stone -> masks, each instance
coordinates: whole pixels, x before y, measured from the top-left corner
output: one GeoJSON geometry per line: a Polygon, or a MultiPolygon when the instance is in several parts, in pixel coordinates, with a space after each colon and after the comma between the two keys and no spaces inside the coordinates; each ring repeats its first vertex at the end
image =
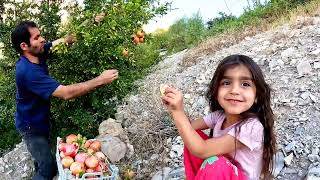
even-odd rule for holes
{"type": "Polygon", "coordinates": [[[282,52],[281,55],[282,58],[288,58],[294,55],[295,53],[296,55],[295,49],[291,47],[287,49],[282,52]]]}
{"type": "Polygon", "coordinates": [[[183,145],[173,145],[171,149],[172,152],[173,150],[176,154],[176,157],[180,157],[183,153],[184,147],[183,145]]]}
{"type": "Polygon", "coordinates": [[[319,102],[318,101],[318,97],[312,94],[309,95],[309,96],[311,100],[315,103],[319,102]]]}
{"type": "Polygon", "coordinates": [[[312,69],[311,65],[310,64],[310,63],[305,60],[302,61],[298,63],[300,64],[297,65],[297,69],[298,73],[301,77],[301,75],[306,75],[311,73],[312,69]]]}
{"type": "Polygon", "coordinates": [[[320,168],[314,167],[310,169],[309,168],[308,175],[308,176],[311,175],[320,176],[320,168]]]}
{"type": "Polygon", "coordinates": [[[309,153],[308,158],[311,162],[315,162],[319,160],[319,156],[318,155],[310,154],[309,153]]]}
{"type": "Polygon", "coordinates": [[[122,134],[124,134],[123,128],[122,128],[121,124],[116,122],[114,119],[110,118],[109,119],[102,122],[99,126],[99,134],[102,135],[108,134],[114,136],[118,136],[122,134]]]}
{"type": "Polygon", "coordinates": [[[311,54],[318,56],[316,55],[320,55],[320,49],[318,49],[311,52],[311,54]]]}
{"type": "Polygon", "coordinates": [[[303,92],[301,95],[301,97],[304,101],[305,100],[310,96],[310,92],[309,91],[305,91],[307,92],[303,92]]]}
{"type": "Polygon", "coordinates": [[[153,154],[150,158],[150,160],[157,160],[159,157],[159,155],[157,154],[153,154]]]}
{"type": "Polygon", "coordinates": [[[163,180],[167,178],[169,173],[170,173],[171,169],[170,167],[164,167],[163,169],[157,172],[156,173],[152,178],[151,180],[163,180]]]}
{"type": "Polygon", "coordinates": [[[294,150],[296,143],[296,141],[293,141],[287,145],[284,150],[286,151],[284,152],[289,152],[294,150]]]}
{"type": "Polygon", "coordinates": [[[293,153],[290,153],[290,155],[284,158],[285,165],[290,166],[293,159],[293,153]]]}
{"type": "Polygon", "coordinates": [[[314,69],[320,69],[320,62],[314,62],[314,69]]]}
{"type": "Polygon", "coordinates": [[[272,173],[274,177],[277,177],[279,173],[280,173],[284,166],[284,156],[282,152],[280,151],[278,151],[275,156],[275,160],[273,166],[274,168],[272,173]]]}
{"type": "Polygon", "coordinates": [[[125,143],[121,141],[118,137],[114,137],[110,135],[99,135],[96,139],[100,141],[101,143],[101,151],[109,158],[112,163],[117,162],[124,157],[127,151],[127,147],[125,143]]]}
{"type": "Polygon", "coordinates": [[[173,170],[168,174],[168,178],[171,178],[169,179],[176,177],[183,177],[185,173],[185,171],[184,167],[179,167],[181,168],[178,168],[174,170],[173,170]]]}

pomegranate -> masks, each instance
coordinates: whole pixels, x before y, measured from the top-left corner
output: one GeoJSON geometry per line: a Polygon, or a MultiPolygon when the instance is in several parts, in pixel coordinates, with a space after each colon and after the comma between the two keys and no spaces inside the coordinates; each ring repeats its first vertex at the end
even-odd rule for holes
{"type": "Polygon", "coordinates": [[[137,31],[136,35],[140,38],[144,37],[144,31],[142,30],[138,30],[140,31],[137,31]]]}
{"type": "Polygon", "coordinates": [[[97,157],[95,156],[89,156],[85,161],[85,165],[89,168],[93,169],[97,167],[99,163],[99,161],[97,157]]]}
{"type": "Polygon", "coordinates": [[[94,141],[90,140],[87,140],[84,145],[85,148],[89,148],[89,147],[92,143],[94,141]]]}
{"type": "Polygon", "coordinates": [[[60,157],[63,158],[65,157],[64,152],[62,150],[60,153],[60,157]]]}
{"type": "Polygon", "coordinates": [[[70,169],[73,175],[76,175],[74,176],[79,177],[79,175],[85,172],[85,165],[83,163],[79,162],[73,162],[70,167],[70,169]]]}
{"type": "Polygon", "coordinates": [[[98,166],[95,168],[95,171],[100,172],[106,172],[108,169],[108,164],[104,162],[99,162],[98,166]]]}
{"type": "Polygon", "coordinates": [[[100,161],[104,161],[106,157],[105,156],[101,151],[99,151],[94,154],[98,159],[100,161]]]}
{"type": "Polygon", "coordinates": [[[64,156],[66,157],[62,158],[61,162],[64,168],[69,168],[74,161],[72,157],[68,156],[64,156]]]}
{"type": "Polygon", "coordinates": [[[135,44],[139,44],[140,42],[139,41],[139,37],[135,35],[133,35],[132,38],[133,43],[135,44]]]}
{"type": "Polygon", "coordinates": [[[95,141],[91,144],[89,148],[90,148],[97,152],[98,150],[99,152],[101,148],[101,144],[100,141],[96,141],[98,140],[95,141]]]}
{"type": "Polygon", "coordinates": [[[128,57],[129,53],[128,49],[126,48],[122,50],[122,54],[124,57],[128,57]]]}
{"type": "Polygon", "coordinates": [[[66,143],[60,143],[58,147],[59,151],[64,151],[66,143]]]}
{"type": "Polygon", "coordinates": [[[144,37],[140,37],[142,38],[139,38],[139,42],[142,43],[144,42],[144,37]]]}
{"type": "Polygon", "coordinates": [[[77,141],[77,135],[73,134],[71,134],[67,136],[66,139],[66,143],[68,144],[72,144],[72,143],[77,141]]]}
{"type": "Polygon", "coordinates": [[[64,153],[64,155],[74,157],[77,153],[79,147],[75,144],[66,144],[65,147],[65,151],[63,151],[64,153]]]}
{"type": "Polygon", "coordinates": [[[170,87],[169,86],[165,84],[161,84],[160,87],[160,95],[163,96],[165,95],[165,92],[166,88],[170,87]]]}
{"type": "Polygon", "coordinates": [[[76,154],[75,159],[76,162],[79,162],[84,163],[86,159],[88,156],[89,155],[83,152],[79,152],[81,153],[76,154]]]}

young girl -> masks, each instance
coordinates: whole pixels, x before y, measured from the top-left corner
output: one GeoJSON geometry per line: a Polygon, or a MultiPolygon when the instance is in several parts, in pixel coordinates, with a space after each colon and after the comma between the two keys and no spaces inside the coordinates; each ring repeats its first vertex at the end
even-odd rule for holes
{"type": "Polygon", "coordinates": [[[170,112],[173,118],[179,133],[185,143],[184,158],[185,171],[187,180],[202,180],[213,179],[217,180],[258,179],[262,178],[266,179],[270,178],[276,141],[273,128],[274,124],[273,114],[270,104],[270,89],[268,85],[265,81],[261,70],[257,64],[249,57],[242,55],[231,55],[222,60],[218,66],[211,81],[207,95],[210,107],[212,113],[202,118],[190,122],[184,112],[183,101],[183,95],[177,90],[171,87],[166,87],[162,100],[170,112]],[[214,137],[210,138],[200,130],[212,128],[214,137]]]}

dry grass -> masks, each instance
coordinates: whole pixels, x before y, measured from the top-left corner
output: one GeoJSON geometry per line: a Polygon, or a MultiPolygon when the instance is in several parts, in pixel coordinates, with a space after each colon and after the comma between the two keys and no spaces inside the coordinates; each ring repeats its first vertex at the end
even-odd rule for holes
{"type": "Polygon", "coordinates": [[[212,37],[203,42],[196,47],[189,50],[184,57],[181,64],[182,66],[187,67],[191,66],[197,63],[204,58],[199,58],[207,55],[212,54],[224,48],[226,48],[238,43],[246,37],[250,37],[255,35],[260,32],[262,32],[273,29],[283,24],[288,23],[295,28],[300,28],[314,23],[313,19],[307,17],[312,16],[320,16],[320,1],[312,1],[304,6],[299,6],[295,9],[291,11],[288,15],[282,15],[272,18],[276,20],[268,19],[263,19],[257,24],[252,27],[243,28],[237,31],[229,32],[212,37]]]}

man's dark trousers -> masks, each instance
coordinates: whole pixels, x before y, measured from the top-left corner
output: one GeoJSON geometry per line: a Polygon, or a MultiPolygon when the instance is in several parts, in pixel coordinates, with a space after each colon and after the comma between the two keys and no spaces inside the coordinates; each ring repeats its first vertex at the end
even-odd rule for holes
{"type": "Polygon", "coordinates": [[[46,136],[28,132],[23,132],[25,133],[21,133],[25,142],[27,146],[28,151],[31,153],[33,160],[34,158],[35,169],[36,171],[32,179],[35,180],[52,180],[55,175],[56,175],[57,171],[57,167],[55,159],[51,152],[51,150],[49,142],[49,138],[46,136]]]}

